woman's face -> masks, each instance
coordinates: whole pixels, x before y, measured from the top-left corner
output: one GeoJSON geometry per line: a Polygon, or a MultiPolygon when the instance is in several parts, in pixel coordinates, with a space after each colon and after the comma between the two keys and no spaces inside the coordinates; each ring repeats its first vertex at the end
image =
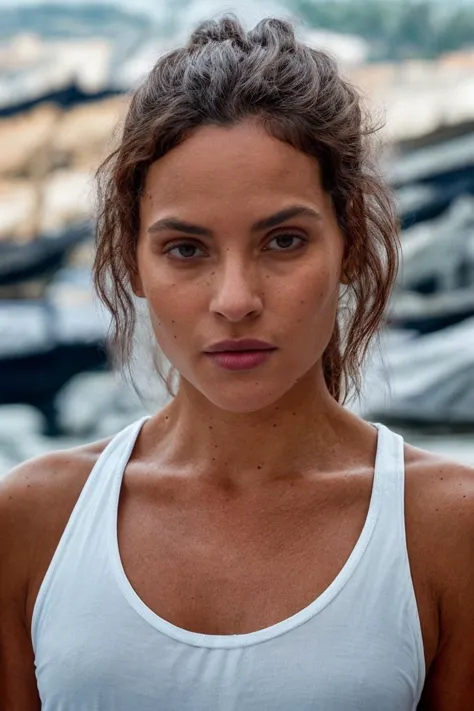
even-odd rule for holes
{"type": "Polygon", "coordinates": [[[228,128],[204,126],[150,167],[140,205],[140,231],[137,255],[139,276],[134,282],[135,293],[147,300],[152,325],[159,347],[181,375],[181,387],[193,387],[218,407],[234,412],[251,412],[273,404],[303,379],[321,375],[321,358],[333,331],[341,278],[344,244],[329,197],[323,192],[317,160],[268,135],[260,125],[249,121],[228,128]],[[208,349],[225,340],[258,339],[275,347],[265,354],[241,356],[210,355],[208,349]]]}

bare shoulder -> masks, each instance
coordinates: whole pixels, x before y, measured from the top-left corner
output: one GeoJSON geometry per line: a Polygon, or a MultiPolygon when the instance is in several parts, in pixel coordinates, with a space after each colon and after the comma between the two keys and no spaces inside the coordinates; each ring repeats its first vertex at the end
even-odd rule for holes
{"type": "Polygon", "coordinates": [[[424,634],[428,673],[420,708],[441,711],[471,709],[474,692],[474,616],[472,612],[472,599],[474,588],[474,467],[407,445],[405,449],[406,492],[405,496],[407,541],[411,567],[424,634]]]}
{"type": "Polygon", "coordinates": [[[96,461],[110,440],[106,439],[77,447],[51,452],[29,460],[18,466],[0,480],[0,562],[3,578],[10,581],[18,600],[24,602],[32,583],[54,550],[83,487],[96,461]]]}
{"type": "Polygon", "coordinates": [[[407,533],[413,554],[419,557],[425,570],[430,573],[434,588],[433,592],[443,593],[449,581],[455,584],[456,576],[465,579],[468,559],[472,554],[474,539],[474,467],[447,458],[406,444],[405,449],[406,492],[405,500],[407,533]]]}
{"type": "Polygon", "coordinates": [[[32,611],[37,592],[76,501],[89,474],[108,440],[80,447],[50,453],[27,461],[0,479],[0,707],[14,711],[23,709],[40,710],[41,704],[36,684],[34,656],[30,633],[32,611]]]}
{"type": "Polygon", "coordinates": [[[474,467],[450,459],[409,445],[405,445],[406,497],[407,518],[414,524],[416,520],[420,523],[419,535],[427,538],[430,546],[436,545],[439,538],[448,545],[461,543],[469,533],[474,533],[474,467]]]}
{"type": "Polygon", "coordinates": [[[96,461],[111,439],[107,439],[68,449],[58,450],[30,459],[16,467],[0,480],[0,520],[2,525],[19,527],[18,518],[23,518],[27,513],[29,522],[33,526],[38,518],[42,520],[44,513],[58,510],[67,498],[73,499],[75,494],[79,493],[96,461]]]}

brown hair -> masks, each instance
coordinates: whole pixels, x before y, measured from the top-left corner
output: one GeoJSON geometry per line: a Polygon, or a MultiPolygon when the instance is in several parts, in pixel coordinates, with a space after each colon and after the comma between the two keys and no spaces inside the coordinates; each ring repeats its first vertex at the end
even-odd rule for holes
{"type": "MultiPolygon", "coordinates": [[[[248,117],[256,117],[271,135],[318,159],[322,170],[323,186],[332,199],[339,224],[346,241],[345,263],[350,282],[340,301],[332,336],[323,356],[324,377],[329,391],[338,402],[345,402],[352,387],[360,393],[362,364],[373,337],[380,331],[386,307],[397,275],[399,260],[398,228],[390,192],[374,170],[369,154],[369,138],[376,130],[364,116],[358,92],[342,78],[333,59],[297,40],[292,25],[283,20],[268,17],[246,32],[235,16],[229,13],[217,21],[206,21],[196,28],[186,45],[161,56],[143,83],[132,96],[119,146],[102,164],[97,172],[99,209],[97,228],[97,248],[94,266],[94,284],[100,298],[112,314],[112,344],[122,364],[130,362],[136,315],[130,279],[136,271],[136,245],[139,228],[139,202],[149,166],[182,141],[192,130],[204,125],[230,126],[248,117]]],[[[171,379],[161,374],[171,395],[171,379]]]]}

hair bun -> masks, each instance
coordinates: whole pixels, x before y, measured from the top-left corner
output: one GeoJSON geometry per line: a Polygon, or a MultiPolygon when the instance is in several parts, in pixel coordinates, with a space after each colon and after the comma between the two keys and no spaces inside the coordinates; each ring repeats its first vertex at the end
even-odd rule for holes
{"type": "Polygon", "coordinates": [[[270,17],[260,20],[254,28],[247,32],[237,17],[232,13],[228,13],[218,20],[207,20],[198,25],[191,35],[187,47],[188,51],[212,43],[221,43],[229,40],[242,49],[248,49],[252,46],[271,47],[283,51],[296,49],[296,38],[294,29],[290,22],[282,19],[270,17]]]}
{"type": "Polygon", "coordinates": [[[193,32],[190,37],[188,44],[188,49],[204,46],[212,42],[220,43],[228,40],[232,40],[240,46],[246,45],[247,42],[244,29],[236,16],[230,13],[216,21],[212,20],[207,20],[201,23],[193,32]]]}

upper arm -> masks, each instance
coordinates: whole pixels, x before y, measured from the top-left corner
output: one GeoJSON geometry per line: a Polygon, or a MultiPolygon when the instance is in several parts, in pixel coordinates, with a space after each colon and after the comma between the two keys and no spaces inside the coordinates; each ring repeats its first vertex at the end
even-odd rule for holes
{"type": "MultiPolygon", "coordinates": [[[[459,634],[453,634],[449,640],[442,644],[428,675],[419,708],[420,711],[472,711],[474,700],[474,647],[471,640],[474,635],[471,622],[471,627],[467,630],[465,635],[459,634]]],[[[471,604],[471,618],[473,613],[471,604]]]]}
{"type": "Polygon", "coordinates": [[[27,480],[28,464],[0,480],[0,708],[4,711],[39,711],[41,704],[36,684],[34,656],[24,614],[28,585],[29,552],[26,546],[28,540],[25,517],[28,498],[23,490],[28,487],[27,480]]]}
{"type": "Polygon", "coordinates": [[[4,711],[38,711],[42,708],[36,682],[33,652],[24,619],[21,615],[18,596],[11,597],[6,600],[2,590],[2,598],[0,602],[0,708],[4,711]]]}
{"type": "Polygon", "coordinates": [[[110,440],[109,439],[66,450],[59,450],[25,462],[0,480],[0,711],[37,711],[42,708],[36,682],[34,653],[29,629],[34,598],[83,486],[99,455],[110,440]]]}
{"type": "Polygon", "coordinates": [[[458,466],[451,472],[446,472],[448,483],[445,493],[445,502],[443,518],[443,539],[435,542],[440,594],[439,600],[440,640],[435,659],[428,673],[419,709],[423,711],[471,711],[474,707],[474,469],[458,466]]]}

